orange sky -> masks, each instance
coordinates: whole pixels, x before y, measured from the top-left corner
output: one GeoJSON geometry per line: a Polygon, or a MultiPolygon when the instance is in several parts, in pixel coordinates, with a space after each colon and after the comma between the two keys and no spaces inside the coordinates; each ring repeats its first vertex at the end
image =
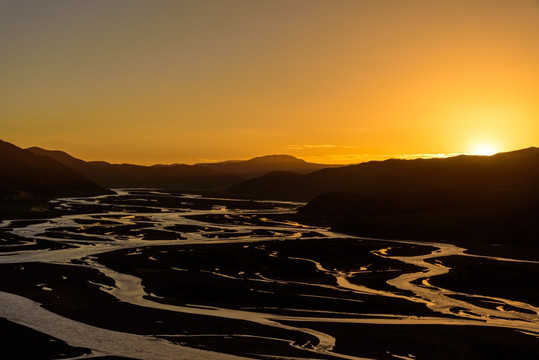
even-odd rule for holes
{"type": "Polygon", "coordinates": [[[149,164],[249,158],[266,154],[290,154],[316,162],[343,163],[422,154],[470,153],[478,143],[489,144],[501,152],[539,145],[539,2],[531,0],[288,0],[141,1],[135,0],[25,1],[0,1],[0,138],[22,147],[33,146],[64,150],[82,159],[149,164]]]}

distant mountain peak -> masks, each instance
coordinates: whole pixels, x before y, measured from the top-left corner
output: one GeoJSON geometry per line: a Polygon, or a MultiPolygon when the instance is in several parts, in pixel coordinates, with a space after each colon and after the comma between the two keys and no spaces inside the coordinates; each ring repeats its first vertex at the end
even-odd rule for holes
{"type": "Polygon", "coordinates": [[[240,178],[216,169],[180,164],[146,166],[130,164],[113,164],[103,161],[83,161],[61,151],[51,151],[34,147],[27,149],[37,155],[46,156],[74,169],[98,184],[108,187],[157,187],[191,189],[216,189],[225,188],[242,180],[240,178]]]}
{"type": "MultiPolygon", "coordinates": [[[[61,196],[80,196],[105,194],[109,191],[100,187],[76,171],[57,160],[36,153],[43,149],[33,148],[35,152],[28,150],[22,149],[12,144],[0,140],[0,172],[2,176],[0,180],[0,197],[4,199],[9,198],[18,198],[20,194],[28,194],[34,198],[61,196]]],[[[68,157],[69,155],[62,153],[61,157],[68,157]]]]}
{"type": "Polygon", "coordinates": [[[304,174],[329,167],[335,167],[338,165],[332,165],[309,163],[302,159],[297,158],[291,155],[281,154],[273,154],[253,158],[241,161],[228,161],[212,163],[206,163],[196,164],[203,166],[221,170],[247,179],[251,179],[272,172],[288,172],[304,174]]]}
{"type": "MultiPolygon", "coordinates": [[[[539,182],[539,149],[535,147],[528,148],[489,156],[464,155],[447,158],[415,159],[408,160],[400,159],[390,159],[382,161],[373,161],[335,168],[326,168],[304,174],[300,176],[284,175],[277,178],[258,177],[232,187],[228,190],[234,194],[258,196],[272,198],[310,198],[327,192],[336,191],[369,194],[379,194],[421,191],[435,187],[439,188],[460,186],[464,188],[481,189],[488,187],[511,188],[518,186],[537,190],[539,182]]],[[[292,169],[278,169],[290,171],[292,169]]]]}
{"type": "Polygon", "coordinates": [[[50,157],[60,162],[69,166],[72,166],[76,164],[84,163],[84,161],[80,159],[76,158],[69,154],[63,151],[59,150],[49,150],[34,146],[24,149],[31,152],[37,155],[50,157]]]}
{"type": "Polygon", "coordinates": [[[297,158],[291,155],[281,154],[271,154],[273,155],[268,155],[256,157],[246,161],[251,162],[287,162],[306,163],[306,161],[302,159],[297,158]]]}
{"type": "Polygon", "coordinates": [[[70,157],[74,157],[65,152],[60,150],[47,150],[40,147],[34,146],[31,147],[24,149],[34,153],[43,152],[51,152],[59,154],[62,154],[70,157]]]}

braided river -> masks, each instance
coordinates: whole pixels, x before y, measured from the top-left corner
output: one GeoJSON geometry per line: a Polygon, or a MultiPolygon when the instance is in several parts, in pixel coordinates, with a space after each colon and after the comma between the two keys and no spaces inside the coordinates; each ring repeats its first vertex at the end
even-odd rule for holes
{"type": "Polygon", "coordinates": [[[0,225],[0,319],[28,336],[27,346],[42,346],[42,358],[59,359],[114,358],[137,359],[410,359],[435,358],[537,358],[539,354],[539,296],[536,282],[539,261],[477,255],[451,243],[364,238],[336,233],[327,228],[301,224],[293,214],[302,203],[229,199],[154,189],[122,189],[111,195],[86,198],[66,198],[53,201],[59,214],[49,218],[4,220],[0,225]],[[47,339],[48,343],[32,344],[38,333],[47,339]],[[519,279],[518,286],[508,291],[512,276],[519,279]],[[63,344],[60,350],[48,348],[49,343],[63,344]],[[496,278],[502,269],[506,277],[496,278]]]}

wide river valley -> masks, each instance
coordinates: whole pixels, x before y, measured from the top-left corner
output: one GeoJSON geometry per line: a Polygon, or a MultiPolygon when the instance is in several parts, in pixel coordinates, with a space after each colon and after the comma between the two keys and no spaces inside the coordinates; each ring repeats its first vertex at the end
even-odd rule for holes
{"type": "Polygon", "coordinates": [[[3,358],[34,359],[454,359],[539,359],[539,261],[474,254],[448,242],[373,239],[340,234],[323,227],[302,224],[294,215],[301,203],[228,199],[154,189],[123,189],[112,195],[54,200],[58,215],[46,218],[6,220],[0,223],[0,349],[3,358]]]}

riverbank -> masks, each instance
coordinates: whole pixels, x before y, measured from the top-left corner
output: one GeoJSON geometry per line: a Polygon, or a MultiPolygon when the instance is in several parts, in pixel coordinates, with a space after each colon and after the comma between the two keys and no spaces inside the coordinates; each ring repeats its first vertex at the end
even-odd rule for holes
{"type": "MultiPolygon", "coordinates": [[[[537,357],[537,334],[531,334],[538,321],[537,293],[528,274],[537,272],[537,264],[466,256],[469,250],[446,243],[371,239],[337,234],[323,227],[298,223],[294,203],[242,201],[148,190],[137,190],[108,197],[58,200],[63,216],[42,220],[4,221],[0,227],[0,291],[22,296],[47,311],[38,316],[58,316],[57,320],[44,322],[38,317],[26,318],[27,325],[72,346],[112,355],[147,359],[160,357],[143,352],[137,355],[121,348],[102,347],[101,335],[127,345],[130,341],[167,341],[166,348],[188,359],[198,358],[190,350],[210,350],[211,359],[228,355],[259,359],[295,357],[299,359],[378,358],[442,358],[518,358],[529,359],[537,357]],[[514,276],[524,280],[510,282],[514,276]],[[509,284],[512,291],[502,291],[509,284]]],[[[14,310],[23,301],[6,297],[4,304],[12,303],[14,310]]],[[[23,314],[5,313],[7,319],[23,314]]],[[[155,349],[149,342],[144,351],[155,349]]]]}

